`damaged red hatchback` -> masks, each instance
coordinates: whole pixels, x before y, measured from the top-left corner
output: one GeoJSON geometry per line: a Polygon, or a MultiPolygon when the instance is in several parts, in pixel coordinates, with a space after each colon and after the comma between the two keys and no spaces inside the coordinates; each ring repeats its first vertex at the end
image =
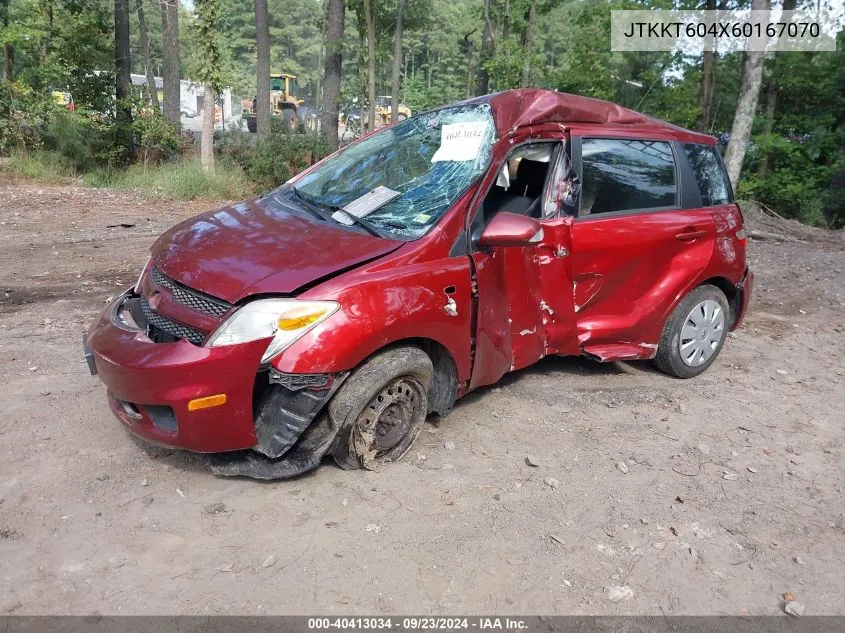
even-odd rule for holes
{"type": "Polygon", "coordinates": [[[670,125],[607,102],[541,90],[510,91],[437,109],[380,130],[335,153],[266,196],[198,216],[172,228],[157,241],[138,282],[109,305],[84,338],[89,367],[105,382],[112,411],[131,432],[152,442],[208,454],[214,473],[265,478],[291,477],[315,468],[326,455],[345,468],[371,467],[400,458],[415,440],[429,412],[447,416],[458,397],[551,354],[582,355],[601,361],[653,358],[660,369],[684,379],[700,374],[717,358],[729,330],[740,326],[754,279],[746,264],[743,220],[712,138],[670,125]]]}

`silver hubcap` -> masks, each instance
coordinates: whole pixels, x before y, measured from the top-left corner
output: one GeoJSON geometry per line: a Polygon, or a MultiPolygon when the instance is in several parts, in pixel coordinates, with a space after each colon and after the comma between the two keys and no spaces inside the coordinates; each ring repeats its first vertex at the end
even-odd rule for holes
{"type": "Polygon", "coordinates": [[[686,318],[681,330],[679,342],[679,349],[682,360],[688,366],[699,366],[706,362],[714,355],[725,334],[725,316],[721,306],[716,300],[705,300],[694,307],[686,318]]]}

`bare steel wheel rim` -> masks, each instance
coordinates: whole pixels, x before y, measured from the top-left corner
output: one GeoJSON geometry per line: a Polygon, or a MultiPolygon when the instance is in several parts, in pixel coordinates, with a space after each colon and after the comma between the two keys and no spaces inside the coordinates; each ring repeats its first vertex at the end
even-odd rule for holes
{"type": "Polygon", "coordinates": [[[687,316],[681,329],[679,340],[679,349],[681,358],[686,365],[696,367],[705,363],[714,356],[725,335],[725,313],[720,303],[709,298],[695,305],[687,316]]]}
{"type": "Polygon", "coordinates": [[[424,387],[415,377],[399,377],[392,381],[373,397],[359,416],[350,434],[350,448],[352,453],[358,455],[364,467],[374,468],[377,460],[398,460],[411,444],[405,440],[414,438],[425,415],[422,411],[424,387]]]}

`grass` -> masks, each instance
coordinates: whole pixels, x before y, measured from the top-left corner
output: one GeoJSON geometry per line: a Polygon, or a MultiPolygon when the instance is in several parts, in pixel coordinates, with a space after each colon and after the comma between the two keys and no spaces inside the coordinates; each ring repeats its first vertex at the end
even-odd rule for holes
{"type": "Polygon", "coordinates": [[[143,190],[158,196],[176,199],[243,199],[254,193],[254,186],[240,168],[231,166],[225,163],[218,163],[213,172],[206,172],[195,159],[186,159],[177,162],[151,166],[134,165],[125,170],[117,171],[108,171],[102,170],[90,172],[84,176],[83,181],[86,186],[137,189],[143,190]]]}
{"type": "Polygon", "coordinates": [[[255,185],[240,168],[219,160],[213,172],[206,172],[194,158],[160,165],[134,165],[124,170],[114,170],[96,169],[79,175],[65,158],[55,152],[41,151],[29,151],[25,153],[12,154],[6,168],[13,172],[30,179],[51,184],[66,184],[81,180],[85,187],[137,189],[156,196],[182,200],[193,199],[223,199],[234,200],[246,198],[255,193],[255,185]]]}
{"type": "Polygon", "coordinates": [[[72,181],[77,175],[70,162],[57,153],[37,150],[13,153],[7,164],[7,169],[27,178],[50,184],[66,184],[72,181]]]}

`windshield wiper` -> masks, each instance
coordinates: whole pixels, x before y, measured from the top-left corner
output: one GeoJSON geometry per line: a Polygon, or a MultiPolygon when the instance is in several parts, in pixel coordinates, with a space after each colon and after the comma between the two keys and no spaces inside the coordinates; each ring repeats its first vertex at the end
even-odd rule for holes
{"type": "Polygon", "coordinates": [[[310,199],[299,192],[295,187],[291,187],[291,190],[298,200],[302,201],[308,207],[303,207],[321,219],[326,221],[330,219],[338,223],[348,226],[344,223],[337,220],[330,215],[323,213],[322,208],[333,213],[340,212],[350,219],[356,224],[375,237],[384,238],[370,223],[356,216],[345,210],[342,206],[325,203],[320,203],[310,199]]]}
{"type": "MultiPolygon", "coordinates": [[[[327,208],[334,212],[341,212],[354,223],[358,225],[372,235],[381,238],[385,237],[374,228],[372,224],[359,217],[354,215],[340,206],[334,205],[326,205],[327,208]]],[[[339,223],[344,224],[344,223],[332,217],[332,219],[339,223]]]]}
{"type": "Polygon", "coordinates": [[[295,198],[302,203],[301,208],[314,217],[323,221],[328,221],[328,216],[325,215],[315,203],[298,192],[296,188],[292,186],[290,190],[295,198]]]}

